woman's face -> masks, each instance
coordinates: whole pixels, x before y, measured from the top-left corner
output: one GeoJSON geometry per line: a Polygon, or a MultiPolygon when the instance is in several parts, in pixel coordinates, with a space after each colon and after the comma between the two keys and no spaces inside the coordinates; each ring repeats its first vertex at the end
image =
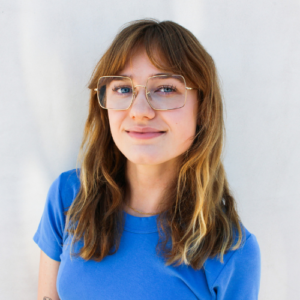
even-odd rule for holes
{"type": "MultiPolygon", "coordinates": [[[[197,90],[188,90],[187,97],[185,106],[176,110],[161,111],[153,110],[149,105],[146,98],[144,87],[136,87],[137,94],[131,106],[128,110],[108,110],[109,123],[113,139],[116,145],[126,158],[134,164],[149,165],[155,165],[173,161],[191,146],[196,129],[197,107],[198,103],[197,98],[197,90]],[[143,133],[139,132],[145,129],[151,132],[143,133]]],[[[140,49],[117,75],[131,76],[134,85],[141,85],[145,86],[148,77],[163,71],[155,67],[150,61],[144,49],[140,49]]]]}

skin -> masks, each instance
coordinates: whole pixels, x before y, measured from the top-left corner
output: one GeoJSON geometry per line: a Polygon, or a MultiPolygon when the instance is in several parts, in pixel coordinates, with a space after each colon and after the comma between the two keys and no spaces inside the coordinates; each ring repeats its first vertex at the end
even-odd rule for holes
{"type": "MultiPolygon", "coordinates": [[[[178,168],[178,157],[190,147],[196,130],[197,110],[197,90],[189,90],[187,93],[187,98],[185,106],[178,109],[166,111],[158,111],[151,108],[146,99],[145,91],[145,87],[136,87],[137,94],[131,107],[127,110],[108,110],[109,123],[113,139],[116,145],[127,159],[126,173],[129,186],[128,192],[126,196],[126,202],[135,209],[144,213],[159,213],[158,204],[163,203],[161,196],[164,190],[173,181],[176,176],[178,168]],[[126,131],[135,126],[148,126],[165,132],[163,135],[147,140],[131,138],[126,131]]],[[[117,75],[132,75],[133,85],[145,85],[148,77],[158,73],[162,73],[164,71],[156,68],[150,61],[144,49],[140,49],[134,55],[117,75]]],[[[125,206],[124,209],[129,213],[136,216],[145,216],[125,206]]]]}
{"type": "Polygon", "coordinates": [[[56,281],[60,262],[53,260],[42,251],[40,253],[39,280],[38,278],[38,295],[37,299],[39,300],[43,299],[44,300],[59,300],[59,298],[56,287],[56,281]]]}

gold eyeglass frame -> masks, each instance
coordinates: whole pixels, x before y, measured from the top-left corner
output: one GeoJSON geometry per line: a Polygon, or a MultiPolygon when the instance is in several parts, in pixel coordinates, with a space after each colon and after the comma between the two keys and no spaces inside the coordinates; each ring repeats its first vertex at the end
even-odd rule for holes
{"type": "Polygon", "coordinates": [[[181,75],[173,74],[165,74],[161,75],[156,75],[148,77],[145,87],[144,85],[133,85],[133,82],[131,78],[126,76],[117,76],[112,75],[108,76],[101,76],[98,80],[97,84],[97,88],[93,90],[97,92],[97,97],[99,105],[104,109],[111,110],[126,110],[130,108],[136,96],[136,89],[134,89],[138,86],[146,88],[145,89],[146,99],[151,108],[155,110],[162,111],[172,110],[181,108],[185,106],[187,97],[187,92],[188,90],[199,89],[197,88],[187,87],[185,78],[181,75]],[[169,77],[172,76],[178,76],[182,77],[185,85],[185,98],[184,103],[182,106],[174,108],[168,109],[159,109],[153,108],[149,101],[148,96],[149,92],[147,90],[147,84],[149,79],[156,77],[169,77]],[[132,98],[130,104],[126,109],[122,109],[106,108],[102,106],[100,102],[99,91],[98,87],[100,79],[106,77],[114,77],[125,78],[130,80],[133,88],[133,93],[132,98]]]}

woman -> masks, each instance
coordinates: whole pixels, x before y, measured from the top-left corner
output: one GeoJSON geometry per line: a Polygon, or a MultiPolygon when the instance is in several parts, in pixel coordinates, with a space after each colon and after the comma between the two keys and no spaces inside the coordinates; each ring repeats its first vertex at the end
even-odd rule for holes
{"type": "Polygon", "coordinates": [[[190,31],[171,21],[140,20],[131,23],[120,32],[97,65],[90,81],[91,92],[89,113],[84,132],[81,169],[64,172],[55,180],[50,189],[42,218],[34,239],[41,249],[38,299],[231,299],[257,299],[260,279],[260,250],[256,239],[241,223],[235,207],[235,201],[229,190],[221,157],[224,131],[222,100],[213,60],[190,31]]]}

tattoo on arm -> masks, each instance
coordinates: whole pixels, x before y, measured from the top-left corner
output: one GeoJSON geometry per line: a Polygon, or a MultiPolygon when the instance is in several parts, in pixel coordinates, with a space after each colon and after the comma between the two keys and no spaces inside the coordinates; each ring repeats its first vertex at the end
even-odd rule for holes
{"type": "Polygon", "coordinates": [[[53,300],[51,298],[47,297],[43,297],[43,300],[53,300]]]}

